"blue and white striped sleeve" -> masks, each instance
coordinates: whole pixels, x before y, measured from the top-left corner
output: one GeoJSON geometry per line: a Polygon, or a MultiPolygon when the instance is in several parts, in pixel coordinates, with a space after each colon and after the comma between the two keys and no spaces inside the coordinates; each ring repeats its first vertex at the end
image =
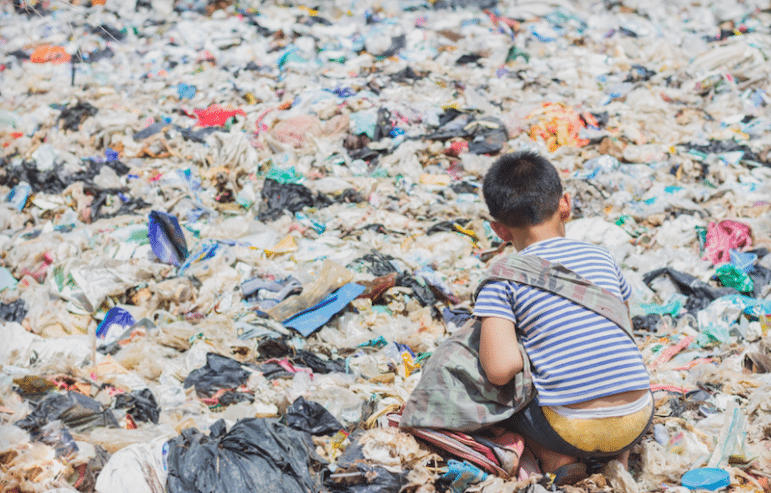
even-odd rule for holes
{"type": "Polygon", "coordinates": [[[618,264],[614,264],[616,269],[619,280],[619,286],[623,301],[627,301],[631,298],[632,292],[632,287],[623,275],[620,268],[618,264]]]}
{"type": "Polygon", "coordinates": [[[511,284],[505,281],[492,281],[485,284],[479,293],[475,305],[473,314],[477,317],[496,317],[510,320],[516,324],[516,320],[513,308],[516,297],[514,290],[511,284]]]}

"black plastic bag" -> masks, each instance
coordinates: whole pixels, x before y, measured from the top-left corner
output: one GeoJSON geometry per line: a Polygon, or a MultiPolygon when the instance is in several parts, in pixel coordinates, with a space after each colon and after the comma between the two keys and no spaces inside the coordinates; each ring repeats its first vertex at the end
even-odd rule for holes
{"type": "Polygon", "coordinates": [[[373,139],[375,142],[379,141],[383,138],[390,137],[393,126],[391,122],[391,114],[386,108],[382,107],[378,109],[378,111],[375,130],[373,139]]]}
{"type": "Polygon", "coordinates": [[[0,303],[0,320],[11,322],[21,323],[24,319],[28,311],[24,300],[20,298],[10,303],[0,303]]]}
{"type": "Polygon", "coordinates": [[[464,54],[457,59],[455,63],[457,65],[462,65],[469,64],[473,63],[478,65],[477,63],[483,56],[479,54],[464,54]]]}
{"type": "Polygon", "coordinates": [[[286,425],[297,430],[306,432],[312,435],[330,435],[335,433],[342,429],[343,427],[336,418],[319,403],[311,401],[306,401],[303,397],[299,397],[287,408],[286,415],[286,425]]]}
{"type": "Polygon", "coordinates": [[[345,359],[331,360],[326,360],[321,358],[317,355],[308,351],[303,350],[299,350],[296,357],[292,359],[296,362],[300,362],[303,366],[310,368],[314,373],[325,374],[336,372],[345,373],[345,359]]]}
{"type": "Polygon", "coordinates": [[[399,286],[408,287],[412,290],[414,296],[415,296],[422,306],[429,306],[434,305],[437,301],[436,297],[428,284],[422,284],[414,277],[405,273],[398,276],[396,284],[399,286]]]}
{"type": "Polygon", "coordinates": [[[158,423],[160,413],[160,409],[152,392],[148,389],[144,389],[139,391],[133,391],[129,393],[117,395],[115,401],[115,408],[118,409],[128,408],[127,413],[136,421],[158,423]]]}
{"type": "Polygon", "coordinates": [[[98,110],[97,108],[88,103],[79,101],[78,103],[71,107],[66,107],[62,109],[58,119],[63,120],[62,127],[65,130],[77,131],[82,123],[89,117],[97,114],[98,110]]]}
{"type": "Polygon", "coordinates": [[[11,165],[8,159],[0,158],[0,184],[5,186],[12,187],[23,181],[29,183],[34,193],[44,192],[51,194],[59,194],[70,185],[77,182],[83,182],[89,184],[88,188],[98,188],[92,182],[104,166],[110,167],[120,176],[127,174],[130,168],[118,160],[104,162],[88,161],[88,168],[74,173],[67,171],[61,163],[55,164],[53,168],[43,171],[38,170],[37,165],[34,161],[26,161],[18,165],[11,165]]]}
{"type": "Polygon", "coordinates": [[[111,455],[108,451],[99,445],[95,445],[95,456],[89,460],[87,464],[83,464],[76,466],[74,471],[69,480],[70,484],[73,484],[80,492],[94,492],[97,478],[100,473],[109,460],[111,455]]]}
{"type": "Polygon", "coordinates": [[[391,81],[410,83],[413,81],[421,79],[425,77],[425,76],[414,71],[411,67],[407,66],[406,68],[394,74],[390,75],[391,81]]]}
{"type": "Polygon", "coordinates": [[[352,261],[349,265],[360,264],[364,266],[369,272],[378,277],[382,277],[394,272],[398,274],[396,282],[396,286],[409,287],[412,291],[414,296],[423,306],[427,306],[435,304],[437,300],[433,292],[427,284],[422,284],[413,276],[406,272],[400,273],[391,261],[393,257],[384,255],[374,250],[370,253],[352,261]]]}
{"type": "Polygon", "coordinates": [[[498,0],[438,0],[432,4],[435,9],[458,9],[477,8],[481,10],[495,8],[498,4],[498,0]]]}
{"type": "Polygon", "coordinates": [[[185,379],[183,383],[184,388],[188,388],[194,386],[198,395],[204,397],[211,397],[217,390],[224,389],[233,389],[237,388],[248,380],[250,373],[242,364],[233,359],[213,353],[206,354],[206,365],[200,368],[193,370],[185,379]]]}
{"type": "Polygon", "coordinates": [[[335,474],[328,474],[323,484],[330,492],[339,493],[396,493],[409,483],[406,478],[406,471],[402,473],[393,473],[380,466],[367,463],[362,451],[362,446],[359,441],[364,432],[357,431],[348,436],[351,443],[337,460],[335,474]]]}
{"type": "Polygon", "coordinates": [[[465,322],[472,318],[472,312],[464,308],[452,309],[446,306],[442,311],[442,316],[444,321],[446,325],[453,324],[457,327],[464,326],[465,322]]]}
{"type": "Polygon", "coordinates": [[[350,265],[361,264],[372,274],[378,277],[386,276],[391,273],[398,273],[398,269],[390,262],[395,258],[391,256],[386,256],[374,250],[372,252],[354,260],[350,265]]]}
{"type": "Polygon", "coordinates": [[[648,314],[646,315],[640,315],[632,317],[633,327],[633,331],[640,331],[655,332],[662,317],[658,314],[648,314]]]}
{"type": "Polygon", "coordinates": [[[271,179],[265,179],[261,194],[262,200],[258,213],[258,219],[261,221],[272,221],[279,218],[285,210],[292,212],[300,211],[305,207],[314,207],[313,194],[310,189],[302,185],[289,183],[283,184],[271,179]]]}
{"type": "Polygon", "coordinates": [[[495,118],[488,117],[472,122],[475,124],[466,127],[469,132],[469,136],[472,140],[469,143],[469,152],[473,154],[496,154],[501,150],[508,140],[508,133],[503,122],[495,118]]]}
{"type": "Polygon", "coordinates": [[[649,272],[643,276],[643,280],[648,286],[656,278],[665,274],[669,275],[671,280],[677,285],[681,292],[689,297],[684,307],[687,311],[695,316],[698,311],[705,308],[709,303],[722,296],[738,294],[737,290],[733,288],[719,287],[712,286],[688,274],[683,273],[669,267],[666,267],[649,272]]]}
{"type": "Polygon", "coordinates": [[[508,140],[508,135],[505,125],[499,119],[488,117],[477,120],[474,115],[450,109],[440,116],[439,126],[435,132],[424,136],[428,139],[442,141],[457,137],[462,137],[469,140],[469,152],[475,154],[495,154],[499,152],[508,140]]]}
{"type": "Polygon", "coordinates": [[[260,418],[247,418],[238,421],[227,433],[224,421],[220,420],[213,425],[208,436],[193,428],[184,429],[180,435],[169,441],[167,493],[273,492],[292,493],[319,492],[320,487],[311,472],[310,466],[323,464],[323,460],[317,455],[309,434],[291,429],[274,419],[260,418]]]}
{"type": "Polygon", "coordinates": [[[771,270],[768,269],[760,265],[755,265],[753,271],[748,274],[753,281],[753,288],[752,297],[756,298],[760,298],[763,291],[766,286],[771,283],[771,270]]]}
{"type": "Polygon", "coordinates": [[[68,392],[64,394],[56,394],[48,396],[39,403],[31,413],[21,420],[17,421],[14,425],[32,432],[36,431],[52,421],[61,420],[66,426],[74,431],[80,432],[99,427],[119,427],[117,422],[110,409],[104,409],[100,403],[91,398],[76,392],[68,392]]]}

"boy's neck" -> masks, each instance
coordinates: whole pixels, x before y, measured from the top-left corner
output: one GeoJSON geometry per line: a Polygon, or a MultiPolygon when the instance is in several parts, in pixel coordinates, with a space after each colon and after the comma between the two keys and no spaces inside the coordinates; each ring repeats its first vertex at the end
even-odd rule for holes
{"type": "Polygon", "coordinates": [[[565,224],[560,220],[559,216],[555,216],[544,222],[534,225],[516,228],[507,228],[511,234],[511,241],[516,250],[520,251],[535,243],[554,238],[565,237],[565,224]]]}

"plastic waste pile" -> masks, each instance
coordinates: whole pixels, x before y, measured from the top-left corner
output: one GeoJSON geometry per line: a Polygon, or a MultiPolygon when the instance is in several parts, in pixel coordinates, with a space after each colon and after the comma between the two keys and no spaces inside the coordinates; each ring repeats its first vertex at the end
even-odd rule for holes
{"type": "Polygon", "coordinates": [[[548,475],[517,481],[486,473],[386,424],[406,400],[431,352],[470,316],[472,294],[490,259],[510,250],[493,234],[480,192],[485,169],[502,153],[526,148],[541,152],[559,167],[574,207],[566,235],[609,247],[636,291],[631,306],[638,344],[651,373],[657,415],[648,436],[633,450],[630,471],[590,464],[593,475],[568,491],[648,491],[726,488],[730,491],[771,491],[771,97],[771,9],[763,0],[638,1],[342,0],[319,2],[240,0],[17,0],[0,4],[0,436],[0,485],[4,491],[158,492],[267,490],[280,483],[285,491],[538,491],[549,485],[548,475]]]}

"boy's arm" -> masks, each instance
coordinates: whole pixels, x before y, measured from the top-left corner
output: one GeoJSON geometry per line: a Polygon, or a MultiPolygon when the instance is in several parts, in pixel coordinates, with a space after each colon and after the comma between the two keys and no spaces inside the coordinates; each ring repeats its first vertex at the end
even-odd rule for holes
{"type": "Polygon", "coordinates": [[[479,354],[481,365],[487,378],[492,384],[501,386],[507,384],[519,372],[523,369],[523,362],[518,343],[515,325],[511,320],[495,317],[482,317],[479,354]]]}

